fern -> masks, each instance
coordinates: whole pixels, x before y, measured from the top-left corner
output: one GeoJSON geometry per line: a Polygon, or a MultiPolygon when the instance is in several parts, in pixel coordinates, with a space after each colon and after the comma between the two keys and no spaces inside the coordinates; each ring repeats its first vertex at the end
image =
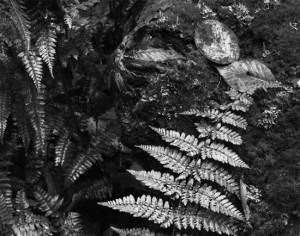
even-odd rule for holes
{"type": "Polygon", "coordinates": [[[101,154],[98,153],[91,149],[86,153],[82,153],[76,156],[74,160],[69,166],[66,171],[66,178],[65,182],[67,187],[74,182],[83,174],[89,169],[93,166],[92,165],[98,162],[101,162],[102,160],[101,154]]]}
{"type": "Polygon", "coordinates": [[[141,235],[150,236],[163,236],[166,234],[151,232],[149,229],[145,228],[141,228],[125,229],[121,229],[113,227],[110,228],[121,236],[137,236],[141,235]]]}
{"type": "Polygon", "coordinates": [[[82,227],[80,218],[80,214],[75,212],[69,212],[68,214],[63,220],[59,230],[61,236],[81,236],[83,235],[82,231],[82,227]]]}
{"type": "Polygon", "coordinates": [[[54,77],[53,74],[53,69],[55,57],[55,50],[56,36],[56,32],[54,28],[52,27],[48,27],[48,28],[42,31],[36,43],[39,53],[41,56],[43,60],[47,65],[49,69],[50,73],[51,76],[54,77]]]}
{"type": "Polygon", "coordinates": [[[41,89],[41,81],[43,76],[42,59],[38,56],[36,51],[32,50],[29,51],[25,53],[24,52],[20,52],[18,55],[21,59],[23,63],[30,78],[32,78],[37,89],[39,92],[41,89]]]}
{"type": "Polygon", "coordinates": [[[178,229],[190,227],[193,229],[195,228],[201,231],[202,227],[213,232],[225,233],[235,235],[237,229],[234,225],[234,221],[230,218],[213,213],[209,213],[203,210],[199,210],[193,205],[189,205],[185,206],[181,205],[177,208],[171,207],[168,201],[164,202],[162,199],[158,199],[154,197],[144,195],[136,200],[131,194],[130,196],[100,204],[104,206],[108,206],[114,209],[132,214],[134,217],[138,217],[147,218],[155,223],[159,224],[163,227],[168,227],[172,224],[176,225],[178,229]]]}
{"type": "Polygon", "coordinates": [[[65,133],[60,136],[57,142],[55,149],[55,165],[58,166],[63,166],[65,163],[65,161],[69,155],[71,155],[73,147],[73,145],[70,140],[69,138],[69,134],[66,130],[65,133]]]}
{"type": "Polygon", "coordinates": [[[3,89],[0,89],[0,142],[3,143],[3,139],[7,123],[8,116],[9,116],[11,111],[10,106],[10,98],[8,95],[8,94],[4,87],[3,89]]]}

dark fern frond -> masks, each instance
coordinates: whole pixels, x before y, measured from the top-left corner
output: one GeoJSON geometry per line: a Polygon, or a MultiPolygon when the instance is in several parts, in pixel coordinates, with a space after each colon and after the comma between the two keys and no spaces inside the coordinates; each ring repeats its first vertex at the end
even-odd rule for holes
{"type": "Polygon", "coordinates": [[[36,47],[38,48],[39,53],[43,60],[47,65],[49,69],[50,73],[51,76],[54,77],[53,74],[53,69],[55,57],[56,50],[55,52],[56,34],[56,29],[53,27],[48,27],[42,31],[36,43],[36,47]]]}
{"type": "Polygon", "coordinates": [[[7,197],[3,194],[1,190],[0,191],[0,222],[5,225],[9,225],[12,224],[13,220],[13,212],[12,205],[10,206],[7,205],[7,197]]]}
{"type": "Polygon", "coordinates": [[[59,195],[53,196],[51,196],[45,191],[40,187],[39,187],[35,190],[34,195],[34,196],[39,203],[38,208],[43,212],[45,212],[45,215],[46,217],[51,216],[56,216],[57,211],[61,206],[63,202],[63,199],[61,199],[60,200],[59,195]]]}
{"type": "Polygon", "coordinates": [[[25,67],[27,72],[31,79],[33,79],[35,85],[38,91],[40,90],[42,86],[41,81],[43,76],[43,72],[42,59],[38,56],[36,51],[35,50],[31,50],[25,53],[21,51],[18,55],[21,59],[25,67]]]}
{"type": "Polygon", "coordinates": [[[65,181],[66,187],[67,187],[74,182],[89,169],[96,163],[98,162],[102,162],[102,158],[101,154],[92,149],[91,149],[86,152],[88,153],[82,153],[76,156],[72,163],[67,167],[66,172],[66,177],[65,181]]]}
{"type": "Polygon", "coordinates": [[[112,194],[112,186],[104,179],[100,179],[102,180],[97,180],[95,181],[90,185],[82,189],[78,192],[78,195],[83,199],[97,200],[101,200],[106,199],[106,198],[111,196],[112,194]]]}
{"type": "Polygon", "coordinates": [[[29,28],[30,30],[30,23],[26,14],[24,4],[22,0],[8,0],[1,4],[1,13],[5,14],[10,18],[18,32],[23,41],[25,51],[29,51],[30,49],[30,44],[31,36],[29,28]]]}

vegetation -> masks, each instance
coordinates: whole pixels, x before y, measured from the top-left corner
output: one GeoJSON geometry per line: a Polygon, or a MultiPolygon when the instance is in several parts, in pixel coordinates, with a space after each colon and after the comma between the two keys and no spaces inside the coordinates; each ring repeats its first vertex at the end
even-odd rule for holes
{"type": "Polygon", "coordinates": [[[297,235],[299,231],[299,185],[298,172],[300,98],[299,91],[300,70],[299,65],[299,15],[300,5],[297,0],[274,1],[264,4],[260,1],[188,0],[184,1],[166,0],[137,1],[131,0],[70,0],[42,1],[2,0],[0,7],[0,235],[106,235],[115,232],[121,235],[158,235],[192,234],[215,235],[222,234],[237,235],[297,235]],[[112,211],[105,206],[133,214],[136,218],[112,211]],[[138,218],[147,218],[157,224],[153,224],[138,218]],[[166,146],[155,133],[171,145],[166,146]],[[135,181],[132,175],[142,182],[135,181]]]}

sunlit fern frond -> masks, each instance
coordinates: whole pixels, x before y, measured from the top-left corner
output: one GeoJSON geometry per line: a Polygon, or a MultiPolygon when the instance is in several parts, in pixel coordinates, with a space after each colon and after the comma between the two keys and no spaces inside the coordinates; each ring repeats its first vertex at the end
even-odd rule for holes
{"type": "Polygon", "coordinates": [[[169,202],[165,202],[161,199],[154,197],[144,195],[136,199],[131,195],[126,197],[112,201],[102,203],[98,203],[101,205],[116,209],[122,212],[126,212],[131,214],[135,217],[147,218],[155,223],[160,224],[161,226],[166,228],[173,224],[179,229],[184,228],[189,228],[201,230],[203,228],[208,231],[231,234],[235,236],[238,229],[235,225],[236,222],[229,217],[220,214],[209,212],[205,210],[196,208],[195,205],[186,205],[188,206],[180,205],[177,209],[170,206],[169,202]]]}
{"type": "Polygon", "coordinates": [[[149,127],[153,130],[162,136],[162,139],[174,146],[180,148],[181,151],[186,151],[188,156],[193,156],[199,154],[200,150],[200,149],[204,144],[204,142],[199,142],[197,138],[192,135],[187,135],[184,133],[180,133],[176,131],[172,130],[168,130],[161,128],[149,127]]]}
{"type": "Polygon", "coordinates": [[[245,119],[239,115],[235,114],[230,111],[225,111],[225,112],[217,110],[218,109],[206,109],[203,111],[196,109],[191,109],[188,111],[180,113],[183,115],[189,115],[200,116],[205,118],[206,117],[214,121],[217,121],[222,122],[226,124],[230,124],[230,125],[244,129],[246,129],[247,125],[247,123],[245,119]]]}
{"type": "Polygon", "coordinates": [[[7,120],[11,112],[11,105],[9,92],[5,87],[0,85],[0,142],[3,143],[3,139],[7,124],[7,120]]]}
{"type": "Polygon", "coordinates": [[[227,163],[233,166],[236,166],[245,168],[249,168],[249,166],[243,161],[241,159],[238,155],[223,144],[214,142],[207,144],[203,147],[201,149],[201,157],[204,161],[207,158],[211,158],[217,161],[219,161],[223,163],[227,163]]]}
{"type": "Polygon", "coordinates": [[[38,91],[40,90],[42,86],[41,82],[43,77],[43,68],[42,59],[40,58],[35,50],[30,50],[27,52],[20,52],[18,55],[21,59],[30,78],[33,80],[36,87],[38,91]]]}
{"type": "Polygon", "coordinates": [[[36,47],[38,48],[39,53],[43,60],[47,65],[49,69],[50,73],[51,76],[54,77],[53,74],[53,69],[55,57],[56,50],[55,52],[56,42],[56,29],[53,27],[48,27],[42,31],[36,43],[36,47]]]}
{"type": "Polygon", "coordinates": [[[82,230],[82,225],[80,217],[80,214],[75,212],[69,212],[65,218],[63,220],[59,229],[60,235],[61,236],[84,236],[84,234],[82,230]]]}
{"type": "Polygon", "coordinates": [[[38,187],[34,192],[34,196],[38,202],[38,208],[43,212],[44,212],[46,217],[51,216],[56,216],[57,211],[61,206],[63,202],[63,199],[58,196],[60,195],[52,196],[50,195],[40,187],[38,187]]]}
{"type": "Polygon", "coordinates": [[[167,236],[167,234],[153,232],[146,228],[137,228],[125,229],[121,229],[113,227],[110,228],[118,234],[118,235],[123,236],[138,236],[142,235],[147,236],[167,236]]]}
{"type": "Polygon", "coordinates": [[[75,182],[79,177],[85,173],[96,163],[102,162],[102,158],[101,154],[92,149],[91,149],[84,153],[78,154],[72,161],[66,169],[66,175],[65,173],[66,178],[65,181],[66,187],[75,182]]]}
{"type": "Polygon", "coordinates": [[[28,92],[25,95],[25,107],[30,121],[35,131],[35,148],[37,152],[45,153],[45,147],[46,141],[45,143],[46,135],[45,113],[45,91],[42,86],[39,92],[38,92],[34,90],[36,89],[28,87],[26,91],[28,92]]]}
{"type": "Polygon", "coordinates": [[[137,180],[141,181],[147,186],[151,188],[162,192],[168,196],[173,196],[177,199],[180,199],[185,206],[189,202],[198,204],[203,207],[211,210],[218,213],[222,213],[236,218],[240,220],[244,220],[242,213],[231,203],[227,197],[220,192],[208,185],[207,184],[201,185],[197,182],[195,184],[192,178],[188,181],[178,181],[174,176],[167,173],[162,173],[155,171],[139,171],[129,170],[129,172],[135,176],[137,180]]]}
{"type": "Polygon", "coordinates": [[[192,173],[192,171],[190,167],[192,162],[192,158],[188,156],[186,156],[178,150],[169,148],[169,147],[158,146],[144,145],[140,145],[136,147],[138,147],[147,152],[153,157],[157,160],[165,167],[170,169],[176,173],[183,175],[181,176],[186,176],[192,173]]]}
{"type": "Polygon", "coordinates": [[[14,235],[19,236],[37,236],[42,235],[49,236],[53,235],[53,229],[50,222],[49,221],[46,217],[32,213],[31,211],[23,211],[25,212],[21,212],[19,216],[15,221],[12,227],[14,232],[14,235]]]}
{"type": "Polygon", "coordinates": [[[72,155],[74,147],[74,144],[71,143],[69,133],[66,129],[65,131],[59,138],[55,146],[55,166],[64,166],[66,159],[68,159],[68,157],[72,155]]]}
{"type": "Polygon", "coordinates": [[[218,126],[213,126],[204,122],[200,122],[202,123],[195,123],[197,131],[199,132],[199,134],[198,138],[210,137],[212,140],[217,139],[222,140],[228,142],[230,142],[235,145],[239,145],[242,144],[242,139],[240,135],[236,132],[229,128],[220,124],[216,125],[218,126]]]}

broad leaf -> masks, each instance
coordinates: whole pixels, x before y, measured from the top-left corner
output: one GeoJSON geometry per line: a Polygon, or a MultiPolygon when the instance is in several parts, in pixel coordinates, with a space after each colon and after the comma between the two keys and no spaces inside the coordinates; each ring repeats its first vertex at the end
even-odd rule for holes
{"type": "Polygon", "coordinates": [[[239,59],[240,53],[240,49],[238,44],[238,40],[236,36],[233,31],[228,28],[227,26],[220,22],[215,20],[205,20],[197,25],[195,32],[195,43],[199,50],[203,53],[205,57],[214,62],[220,64],[229,64],[239,59]]]}
{"type": "Polygon", "coordinates": [[[267,86],[270,82],[274,82],[275,78],[269,68],[262,63],[256,60],[244,60],[240,61],[237,61],[227,66],[221,67],[216,68],[223,77],[228,85],[232,88],[241,92],[245,92],[254,88],[259,87],[263,87],[267,86]]]}

